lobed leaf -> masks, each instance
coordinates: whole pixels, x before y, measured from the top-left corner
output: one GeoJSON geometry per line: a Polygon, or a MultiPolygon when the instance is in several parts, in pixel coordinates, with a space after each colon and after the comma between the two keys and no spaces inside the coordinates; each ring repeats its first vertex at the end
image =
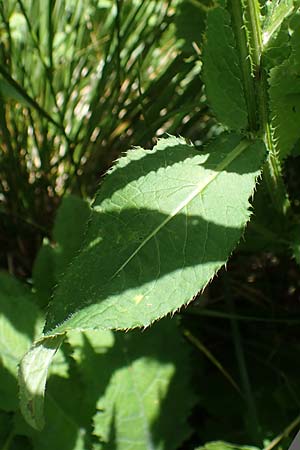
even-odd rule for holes
{"type": "MultiPolygon", "coordinates": [[[[248,198],[253,192],[265,152],[262,142],[242,139],[239,135],[225,133],[217,138],[203,153],[181,140],[171,137],[159,141],[152,151],[146,151],[140,148],[130,152],[120,160],[107,176],[94,202],[84,244],[79,254],[72,262],[54,293],[54,297],[49,309],[44,338],[26,355],[21,365],[20,380],[23,389],[31,391],[34,353],[39,352],[39,346],[47,346],[47,340],[73,329],[126,329],[149,326],[153,321],[177,310],[189,302],[207,285],[214,275],[226,262],[241,236],[250,215],[248,198]]],[[[50,361],[45,356],[45,361],[40,363],[45,378],[50,361]]],[[[28,406],[26,402],[21,406],[28,411],[28,406]]],[[[41,421],[33,417],[32,422],[41,421]]]]}

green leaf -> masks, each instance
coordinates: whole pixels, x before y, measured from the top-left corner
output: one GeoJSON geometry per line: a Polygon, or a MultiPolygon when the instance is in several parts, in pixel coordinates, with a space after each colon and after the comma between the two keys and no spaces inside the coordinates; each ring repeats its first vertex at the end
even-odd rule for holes
{"type": "Polygon", "coordinates": [[[6,100],[12,100],[22,104],[27,107],[31,105],[24,99],[24,98],[16,88],[4,79],[0,77],[0,97],[4,98],[6,100]]]}
{"type": "Polygon", "coordinates": [[[193,402],[193,395],[189,386],[189,359],[186,345],[180,335],[176,320],[166,319],[154,325],[143,333],[135,331],[126,333],[91,332],[73,335],[69,341],[75,348],[75,356],[81,376],[86,386],[86,395],[90,400],[91,405],[97,405],[97,412],[94,418],[94,435],[98,437],[100,449],[112,448],[116,450],[135,449],[176,449],[183,440],[188,437],[190,430],[186,420],[193,402]],[[102,374],[95,378],[95,373],[102,374]]]}
{"type": "Polygon", "coordinates": [[[248,116],[242,80],[242,75],[236,43],[232,29],[229,13],[223,7],[218,7],[208,12],[207,21],[206,41],[204,46],[203,57],[203,76],[208,100],[218,120],[230,129],[235,130],[240,130],[247,129],[248,123],[248,116]]]}
{"type": "Polygon", "coordinates": [[[274,128],[274,136],[279,154],[280,158],[285,158],[290,154],[300,137],[300,130],[299,126],[300,120],[300,79],[297,73],[291,65],[290,59],[281,65],[271,70],[269,81],[270,87],[269,91],[270,95],[270,99],[272,119],[272,124],[274,128]]]}
{"type": "Polygon", "coordinates": [[[41,430],[45,424],[43,411],[44,409],[44,394],[47,375],[49,367],[60,345],[63,341],[64,336],[58,335],[46,340],[41,346],[38,341],[36,345],[32,347],[22,360],[19,371],[20,387],[20,401],[22,414],[28,423],[34,428],[41,430]]]}
{"type": "MultiPolygon", "coordinates": [[[[299,8],[296,13],[292,15],[292,16],[289,23],[290,28],[292,53],[290,58],[293,65],[296,71],[299,73],[300,69],[300,10],[299,8]]],[[[300,2],[298,2],[298,5],[300,9],[300,7],[300,2]]]]}
{"type": "Polygon", "coordinates": [[[136,149],[120,160],[103,184],[96,198],[84,245],[79,255],[75,258],[55,291],[53,301],[50,306],[45,331],[49,335],[64,332],[76,328],[125,329],[145,326],[186,304],[207,284],[216,272],[227,260],[240,238],[246,223],[250,216],[248,199],[253,191],[264,153],[264,146],[258,141],[241,140],[241,136],[224,134],[211,144],[205,153],[198,152],[193,146],[175,138],[161,140],[152,151],[136,149]]]}
{"type": "MultiPolygon", "coordinates": [[[[6,443],[10,438],[11,420],[11,414],[0,410],[0,442],[2,443],[6,443]]],[[[4,448],[5,450],[5,445],[4,448]]]]}
{"type": "Polygon", "coordinates": [[[74,450],[85,450],[91,448],[88,444],[89,440],[89,433],[87,431],[90,427],[91,414],[88,415],[85,403],[84,394],[81,381],[76,373],[74,377],[70,372],[67,376],[56,376],[51,375],[48,384],[45,409],[45,425],[42,432],[34,430],[26,424],[20,414],[17,414],[15,418],[15,432],[19,435],[24,435],[28,437],[32,443],[34,450],[51,450],[55,449],[74,450]]]}
{"type": "MultiPolygon", "coordinates": [[[[29,349],[35,339],[40,336],[44,322],[43,316],[36,305],[36,300],[30,290],[27,286],[8,274],[4,272],[0,274],[0,382],[0,408],[6,411],[15,411],[18,407],[18,389],[17,378],[18,366],[22,357],[29,349]]],[[[66,364],[60,353],[59,357],[52,366],[51,373],[65,376],[66,372],[66,364]]],[[[34,364],[38,369],[38,364],[34,364]]]]}
{"type": "Polygon", "coordinates": [[[34,262],[33,271],[32,275],[34,288],[37,294],[38,301],[40,306],[44,307],[47,305],[52,294],[52,291],[57,281],[55,274],[55,250],[51,245],[48,239],[44,239],[42,246],[39,251],[34,262]]]}
{"type": "Polygon", "coordinates": [[[54,287],[57,283],[60,277],[65,271],[68,265],[80,249],[90,211],[89,204],[80,198],[70,195],[63,198],[62,202],[58,210],[54,225],[53,234],[54,245],[50,245],[49,241],[45,241],[38,254],[33,267],[33,282],[41,303],[44,305],[48,304],[54,287]]]}
{"type": "Polygon", "coordinates": [[[290,248],[291,246],[292,253],[298,265],[300,265],[300,225],[298,224],[296,224],[293,228],[291,232],[290,241],[290,248]]]}
{"type": "Polygon", "coordinates": [[[177,39],[182,40],[181,48],[183,52],[188,55],[195,55],[194,43],[200,48],[202,44],[202,38],[205,27],[205,7],[200,0],[181,0],[176,9],[175,22],[177,39]]]}
{"type": "Polygon", "coordinates": [[[274,0],[266,2],[266,6],[267,10],[265,15],[265,19],[263,24],[262,35],[264,50],[266,50],[271,43],[275,40],[277,36],[280,31],[281,26],[285,20],[294,10],[294,0],[274,0]]]}
{"type": "MultiPolygon", "coordinates": [[[[31,384],[36,385],[34,377],[39,376],[34,366],[35,354],[39,352],[39,346],[47,346],[47,339],[73,329],[125,329],[147,326],[157,319],[175,311],[192,300],[194,296],[206,286],[215,274],[226,262],[241,236],[250,215],[248,198],[253,192],[265,153],[264,145],[259,141],[244,140],[238,135],[225,133],[217,138],[203,153],[179,139],[172,137],[160,141],[151,152],[139,148],[130,152],[120,160],[106,178],[95,200],[84,244],[79,255],[72,262],[55,291],[45,329],[46,336],[25,356],[21,365],[20,380],[23,391],[33,392],[31,384]]],[[[45,361],[38,361],[45,377],[50,360],[45,349],[45,361]]],[[[41,422],[36,418],[32,417],[32,422],[41,422]]]]}
{"type": "MultiPolygon", "coordinates": [[[[72,415],[65,410],[65,405],[64,401],[69,401],[75,393],[69,390],[63,391],[62,389],[60,401],[59,403],[51,398],[47,398],[46,413],[46,417],[47,425],[44,427],[43,432],[37,432],[32,436],[32,440],[35,450],[51,450],[55,449],[74,450],[86,450],[86,430],[77,423],[74,419],[74,411],[72,415]]],[[[68,379],[67,382],[62,387],[66,390],[68,384],[73,387],[74,387],[68,379]]],[[[75,408],[80,409],[82,405],[75,403],[75,408]]],[[[78,388],[76,384],[74,388],[78,388]]]]}
{"type": "MultiPolygon", "coordinates": [[[[75,450],[85,450],[90,447],[88,445],[90,432],[90,422],[93,414],[88,410],[82,383],[77,371],[72,370],[73,366],[70,362],[70,349],[62,345],[62,349],[57,353],[51,366],[49,381],[48,381],[45,410],[45,422],[42,433],[28,425],[18,411],[15,415],[14,421],[15,425],[15,434],[29,437],[34,450],[50,450],[54,449],[75,450]]],[[[28,397],[28,404],[33,409],[39,407],[43,407],[43,396],[36,396],[33,402],[28,397]]],[[[39,370],[39,352],[34,366],[39,370]]],[[[48,341],[48,350],[51,355],[51,345],[48,341]]],[[[20,392],[21,397],[24,402],[23,392],[20,392]]],[[[40,423],[40,429],[44,423],[40,423]]]]}
{"type": "Polygon", "coordinates": [[[198,448],[194,450],[260,450],[256,447],[250,446],[244,446],[232,444],[226,442],[218,441],[214,441],[216,442],[211,442],[206,444],[202,447],[198,447],[198,448]]]}
{"type": "Polygon", "coordinates": [[[71,195],[63,198],[62,204],[58,210],[53,232],[53,238],[56,243],[55,252],[55,276],[56,281],[66,269],[70,262],[79,251],[83,243],[83,237],[85,233],[87,222],[91,212],[88,202],[78,197],[71,195]]]}
{"type": "Polygon", "coordinates": [[[240,247],[240,251],[246,251],[250,253],[258,253],[268,251],[276,253],[284,252],[288,243],[287,238],[287,227],[286,218],[275,209],[270,199],[268,192],[268,188],[265,179],[262,179],[256,190],[252,204],[254,212],[252,219],[246,230],[245,235],[240,247]]]}
{"type": "Polygon", "coordinates": [[[35,109],[40,115],[59,128],[62,127],[49,115],[47,111],[42,108],[31,96],[27,94],[26,90],[6,71],[0,63],[0,76],[1,75],[0,82],[1,80],[0,89],[0,93],[1,95],[10,97],[17,101],[18,101],[35,109]]]}
{"type": "Polygon", "coordinates": [[[274,136],[280,157],[284,158],[289,155],[300,138],[300,130],[299,126],[300,118],[300,80],[299,76],[300,64],[300,15],[296,14],[291,19],[289,23],[289,31],[292,35],[290,40],[291,54],[281,65],[275,67],[270,71],[269,82],[269,88],[272,124],[274,130],[274,136]]]}
{"type": "Polygon", "coordinates": [[[17,409],[18,403],[18,390],[16,378],[17,376],[17,367],[22,357],[30,347],[34,339],[41,334],[42,326],[41,317],[37,308],[34,303],[30,290],[16,279],[6,273],[0,273],[0,375],[0,407],[8,411],[17,409]]]}
{"type": "Polygon", "coordinates": [[[266,70],[269,70],[273,68],[282,64],[289,56],[291,52],[290,44],[289,25],[288,20],[285,20],[276,34],[266,45],[264,49],[263,56],[263,64],[266,70]]]}

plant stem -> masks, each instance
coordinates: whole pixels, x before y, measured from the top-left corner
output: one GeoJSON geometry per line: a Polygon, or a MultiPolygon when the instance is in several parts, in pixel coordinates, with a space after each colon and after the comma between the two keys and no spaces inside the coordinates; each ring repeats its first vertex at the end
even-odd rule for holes
{"type": "Polygon", "coordinates": [[[244,13],[244,25],[248,30],[248,43],[249,53],[251,57],[253,71],[255,78],[255,89],[259,119],[259,136],[262,137],[268,151],[268,159],[265,165],[264,174],[269,194],[271,198],[273,205],[281,214],[286,215],[290,209],[290,205],[286,189],[283,181],[281,165],[273,140],[269,119],[268,98],[267,91],[268,87],[267,80],[267,74],[263,66],[263,61],[262,57],[263,47],[262,34],[260,16],[260,6],[258,0],[240,0],[244,13]]]}
{"type": "Polygon", "coordinates": [[[116,0],[117,13],[116,16],[116,26],[117,46],[117,88],[119,92],[121,88],[121,35],[121,10],[122,4],[121,0],[116,0]]]}
{"type": "Polygon", "coordinates": [[[223,375],[240,395],[242,396],[242,393],[237,383],[236,382],[229,373],[217,359],[202,342],[189,331],[190,330],[185,329],[184,332],[185,337],[200,351],[205,355],[208,359],[223,375]]]}
{"type": "Polygon", "coordinates": [[[266,447],[265,446],[264,450],[271,450],[278,445],[281,440],[286,437],[292,432],[295,427],[299,425],[300,421],[300,416],[298,416],[293,422],[288,425],[282,433],[272,440],[270,444],[266,447]]]}
{"type": "Polygon", "coordinates": [[[251,40],[250,44],[251,48],[250,48],[252,60],[253,66],[254,64],[254,69],[259,67],[261,58],[262,48],[262,38],[260,22],[259,6],[259,2],[256,0],[243,0],[243,5],[245,9],[248,14],[248,19],[250,26],[251,33],[249,35],[249,40],[251,40]]]}
{"type": "Polygon", "coordinates": [[[11,446],[13,439],[15,435],[15,433],[13,429],[9,434],[7,438],[4,443],[3,448],[2,446],[1,450],[9,450],[9,449],[11,446]]]}
{"type": "Polygon", "coordinates": [[[299,327],[300,319],[287,318],[279,319],[275,319],[262,317],[250,316],[228,313],[221,311],[213,310],[204,308],[194,309],[190,308],[185,314],[190,315],[195,315],[200,316],[217,318],[224,319],[230,319],[230,320],[234,319],[237,321],[242,321],[253,322],[266,323],[275,324],[273,323],[282,324],[287,324],[297,326],[299,327]]]}
{"type": "Polygon", "coordinates": [[[0,73],[2,76],[13,89],[17,91],[17,92],[24,100],[27,103],[38,112],[41,116],[54,125],[61,131],[63,131],[61,125],[54,119],[49,115],[47,111],[36,102],[24,89],[18,82],[13,79],[3,66],[0,63],[0,73]]]}

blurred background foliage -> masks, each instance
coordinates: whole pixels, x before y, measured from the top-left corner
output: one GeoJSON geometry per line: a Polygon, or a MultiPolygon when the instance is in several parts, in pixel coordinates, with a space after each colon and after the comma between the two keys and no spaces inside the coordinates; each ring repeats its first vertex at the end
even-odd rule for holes
{"type": "Polygon", "coordinates": [[[60,199],[67,191],[82,196],[93,196],[101,176],[118,156],[133,145],[152,146],[155,139],[166,133],[175,133],[201,142],[206,140],[213,123],[204,100],[202,83],[199,74],[201,70],[201,40],[203,31],[205,4],[194,0],[145,1],[107,0],[0,0],[0,77],[1,185],[1,253],[2,265],[10,267],[10,271],[22,276],[30,273],[32,260],[43,236],[51,232],[53,214],[60,199]]]}

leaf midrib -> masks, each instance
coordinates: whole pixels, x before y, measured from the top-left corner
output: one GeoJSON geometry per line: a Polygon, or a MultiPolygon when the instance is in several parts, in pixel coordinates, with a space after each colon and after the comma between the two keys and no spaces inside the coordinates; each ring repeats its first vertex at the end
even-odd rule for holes
{"type": "Polygon", "coordinates": [[[233,161],[249,146],[250,142],[248,139],[243,139],[224,159],[224,160],[217,165],[212,174],[208,175],[205,179],[200,181],[196,186],[196,187],[162,222],[143,240],[136,249],[113,274],[110,279],[111,282],[130,262],[139,252],[153,237],[157,235],[159,231],[163,228],[179,213],[198,195],[202,193],[209,185],[213,181],[220,175],[229,164],[233,161]]]}

